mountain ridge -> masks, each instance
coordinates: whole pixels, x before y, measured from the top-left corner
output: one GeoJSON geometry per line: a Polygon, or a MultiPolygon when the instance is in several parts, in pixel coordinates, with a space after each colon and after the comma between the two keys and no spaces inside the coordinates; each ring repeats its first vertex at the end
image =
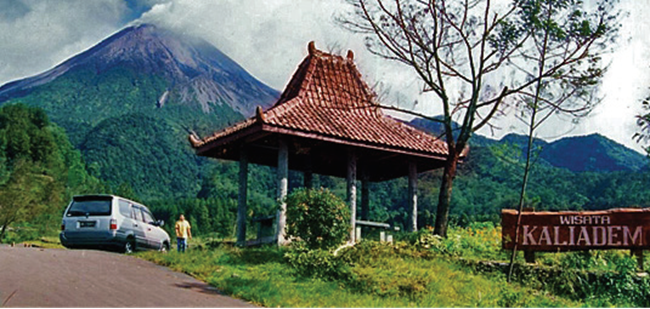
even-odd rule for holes
{"type": "MultiPolygon", "coordinates": [[[[565,168],[573,172],[603,172],[626,171],[643,171],[648,169],[648,161],[647,157],[621,144],[598,133],[564,137],[551,142],[537,138],[533,138],[534,155],[538,155],[544,161],[554,167],[565,168]]],[[[522,159],[527,147],[528,136],[514,133],[509,133],[499,139],[492,139],[479,134],[474,134],[470,140],[470,147],[488,147],[499,144],[514,144],[522,151],[522,159]]],[[[436,122],[420,118],[416,118],[407,123],[438,136],[442,135],[442,125],[436,122]]],[[[459,125],[454,123],[453,128],[458,129],[459,125]]]]}

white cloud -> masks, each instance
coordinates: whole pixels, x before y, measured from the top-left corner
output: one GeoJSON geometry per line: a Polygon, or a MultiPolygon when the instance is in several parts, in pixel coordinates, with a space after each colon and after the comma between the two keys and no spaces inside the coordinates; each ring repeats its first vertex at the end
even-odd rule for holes
{"type": "Polygon", "coordinates": [[[621,3],[621,8],[630,14],[623,21],[619,46],[611,56],[611,64],[603,83],[601,90],[606,95],[603,103],[595,110],[592,118],[584,125],[591,130],[599,131],[603,134],[619,141],[630,147],[640,150],[639,146],[632,139],[633,134],[638,131],[634,116],[642,112],[640,108],[640,101],[648,95],[650,88],[650,43],[650,37],[647,33],[650,29],[650,20],[647,15],[649,11],[646,3],[638,1],[626,1],[621,3]]]}
{"type": "MultiPolygon", "coordinates": [[[[0,15],[0,73],[0,84],[20,78],[37,74],[92,46],[124,25],[124,17],[133,12],[123,0],[68,0],[64,1],[46,0],[12,0],[5,4],[11,8],[0,15]]],[[[6,9],[3,5],[0,9],[6,9]]]]}
{"type": "MultiPolygon", "coordinates": [[[[234,1],[230,0],[220,1],[217,6],[214,1],[179,0],[158,6],[143,16],[142,21],[162,25],[204,38],[228,55],[254,75],[271,86],[279,89],[283,88],[298,64],[305,57],[307,42],[314,40],[318,48],[325,49],[336,43],[345,48],[355,48],[349,45],[351,34],[333,24],[333,14],[342,8],[342,3],[335,1],[299,1],[285,0],[260,2],[252,0],[234,1]]],[[[362,45],[357,44],[356,49],[362,49],[362,45]]]]}
{"type": "Polygon", "coordinates": [[[642,147],[632,139],[634,133],[638,132],[635,115],[641,114],[640,101],[650,93],[650,64],[647,60],[650,56],[650,36],[646,35],[650,27],[650,21],[647,17],[648,9],[644,3],[637,1],[625,1],[619,4],[621,10],[630,14],[624,14],[617,44],[611,54],[604,58],[604,62],[609,64],[609,68],[604,78],[600,91],[604,97],[602,101],[587,118],[581,120],[578,126],[572,125],[570,119],[556,119],[542,126],[539,132],[539,137],[551,140],[563,137],[565,135],[583,135],[597,132],[638,151],[642,151],[642,147]]]}

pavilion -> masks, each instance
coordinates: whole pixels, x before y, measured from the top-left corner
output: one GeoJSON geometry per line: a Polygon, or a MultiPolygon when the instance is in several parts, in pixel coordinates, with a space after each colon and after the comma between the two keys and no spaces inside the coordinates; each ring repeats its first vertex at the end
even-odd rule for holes
{"type": "MultiPolygon", "coordinates": [[[[410,219],[407,228],[411,231],[417,230],[417,173],[443,167],[448,151],[444,141],[383,114],[375,95],[362,78],[354,63],[353,51],[348,51],[347,57],[326,53],[315,48],[312,41],[308,46],[308,55],[301,63],[279,99],[274,105],[265,111],[258,106],[255,116],[201,139],[191,134],[189,139],[197,155],[222,159],[239,161],[239,190],[237,224],[237,243],[245,243],[246,228],[248,163],[277,166],[277,199],[282,202],[288,193],[288,169],[304,172],[305,186],[311,187],[312,173],[347,178],[347,201],[351,210],[351,242],[355,241],[357,198],[356,180],[361,179],[361,219],[368,220],[368,183],[408,176],[409,208],[410,219]]],[[[276,240],[278,244],[285,244],[286,204],[282,203],[276,218],[277,224],[276,240]]]]}

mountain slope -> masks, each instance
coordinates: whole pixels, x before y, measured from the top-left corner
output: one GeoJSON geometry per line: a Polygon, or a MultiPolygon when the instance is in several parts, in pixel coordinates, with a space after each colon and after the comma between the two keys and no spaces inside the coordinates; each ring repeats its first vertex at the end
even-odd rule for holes
{"type": "MultiPolygon", "coordinates": [[[[648,165],[648,159],[637,152],[599,134],[590,134],[592,135],[565,137],[550,143],[536,137],[533,141],[534,155],[539,155],[542,164],[547,163],[554,167],[565,168],[574,172],[590,172],[637,171],[646,170],[648,165]]],[[[498,140],[491,139],[475,133],[470,140],[470,146],[475,147],[486,147],[501,144],[515,145],[523,156],[527,147],[528,136],[511,133],[498,140]]],[[[438,122],[416,118],[408,123],[437,136],[442,136],[443,128],[438,122]]],[[[454,128],[459,128],[458,124],[454,124],[454,128]]]]}
{"type": "Polygon", "coordinates": [[[123,183],[128,183],[137,193],[145,195],[151,198],[160,198],[198,191],[199,183],[195,180],[199,172],[195,156],[179,147],[174,139],[173,129],[166,123],[158,121],[154,118],[138,114],[131,114],[104,120],[89,132],[80,147],[86,162],[93,173],[113,187],[117,187],[123,183]]]}
{"type": "Polygon", "coordinates": [[[592,171],[639,171],[646,168],[649,160],[644,156],[628,148],[599,134],[590,134],[592,135],[566,137],[553,142],[544,147],[539,156],[557,167],[567,168],[575,172],[592,171]]]}
{"type": "Polygon", "coordinates": [[[52,69],[36,76],[9,83],[0,88],[0,103],[23,102],[30,105],[44,108],[53,121],[66,128],[73,142],[78,145],[88,130],[104,119],[134,112],[145,114],[170,121],[178,131],[194,130],[202,134],[206,134],[253,113],[257,104],[265,107],[274,103],[280,93],[258,81],[237,64],[213,46],[200,39],[183,37],[152,25],[141,25],[127,28],[108,38],[84,52],[73,57],[52,69]]]}
{"type": "Polygon", "coordinates": [[[102,75],[116,68],[136,70],[140,74],[153,75],[164,80],[167,88],[158,94],[158,100],[149,104],[163,105],[175,95],[180,102],[189,104],[193,99],[197,101],[204,112],[210,112],[212,105],[219,104],[221,100],[243,115],[252,115],[257,105],[269,105],[279,96],[278,92],[260,82],[250,75],[239,65],[206,41],[196,38],[178,36],[173,32],[148,24],[127,28],[106,39],[88,50],[73,57],[52,69],[36,76],[9,83],[0,88],[0,102],[25,95],[33,91],[37,87],[48,83],[74,70],[91,70],[98,75],[102,75]]]}
{"type": "Polygon", "coordinates": [[[240,66],[213,46],[201,39],[185,37],[152,25],[141,25],[126,28],[42,74],[6,84],[0,88],[0,105],[22,103],[44,109],[52,121],[64,128],[73,144],[82,151],[92,172],[112,186],[129,185],[141,198],[190,197],[197,195],[206,160],[197,159],[187,141],[187,132],[191,130],[201,135],[208,134],[253,114],[256,106],[268,107],[278,99],[279,93],[254,78],[240,66]]]}

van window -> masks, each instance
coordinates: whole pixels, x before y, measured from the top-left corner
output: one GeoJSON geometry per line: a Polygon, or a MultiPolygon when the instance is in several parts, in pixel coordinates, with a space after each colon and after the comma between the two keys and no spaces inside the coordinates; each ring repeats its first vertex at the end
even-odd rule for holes
{"type": "Polygon", "coordinates": [[[106,216],[111,214],[111,197],[95,197],[91,198],[75,198],[72,203],[66,215],[66,216],[70,217],[81,216],[106,216]]]}
{"type": "Polygon", "coordinates": [[[121,214],[125,217],[130,218],[131,216],[131,212],[130,205],[132,205],[128,202],[123,200],[119,200],[119,209],[121,214]]]}
{"type": "Polygon", "coordinates": [[[142,213],[139,207],[138,207],[134,205],[132,208],[132,218],[138,221],[143,221],[142,213]]]}
{"type": "Polygon", "coordinates": [[[146,209],[142,209],[142,212],[144,217],[144,221],[147,223],[151,224],[155,223],[155,221],[152,214],[147,210],[146,209]]]}

